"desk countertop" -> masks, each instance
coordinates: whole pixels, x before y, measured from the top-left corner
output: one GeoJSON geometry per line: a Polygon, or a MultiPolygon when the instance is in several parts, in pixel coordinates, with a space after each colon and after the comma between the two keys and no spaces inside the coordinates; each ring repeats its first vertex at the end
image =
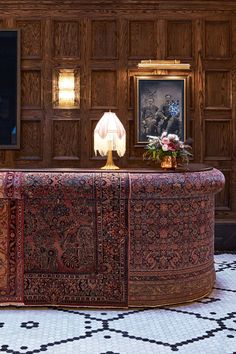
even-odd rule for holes
{"type": "Polygon", "coordinates": [[[100,173],[98,172],[109,173],[118,173],[116,172],[125,173],[177,173],[196,172],[200,172],[209,171],[213,169],[213,167],[198,163],[192,163],[187,166],[181,167],[177,167],[176,169],[172,170],[163,169],[159,167],[153,168],[154,167],[140,168],[124,168],[117,170],[107,170],[87,168],[34,168],[25,169],[19,168],[14,169],[10,168],[9,169],[5,168],[0,168],[0,172],[8,172],[10,171],[15,172],[19,171],[24,172],[56,172],[61,173],[66,172],[66,173],[70,172],[77,173],[75,172],[81,173],[85,172],[86,173],[91,172],[100,173]]]}

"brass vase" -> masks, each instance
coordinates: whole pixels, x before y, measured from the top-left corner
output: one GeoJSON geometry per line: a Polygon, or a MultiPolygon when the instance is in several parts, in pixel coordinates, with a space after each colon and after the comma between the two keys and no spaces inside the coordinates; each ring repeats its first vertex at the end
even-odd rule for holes
{"type": "Polygon", "coordinates": [[[161,168],[166,169],[175,169],[177,166],[177,162],[176,157],[170,156],[164,156],[161,161],[161,168]]]}

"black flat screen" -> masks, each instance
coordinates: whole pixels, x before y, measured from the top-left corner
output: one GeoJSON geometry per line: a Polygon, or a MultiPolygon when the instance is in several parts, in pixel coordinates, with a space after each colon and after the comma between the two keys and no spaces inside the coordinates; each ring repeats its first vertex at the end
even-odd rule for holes
{"type": "Polygon", "coordinates": [[[19,113],[19,73],[19,34],[17,30],[0,30],[0,148],[19,148],[19,124],[20,120],[19,113]]]}

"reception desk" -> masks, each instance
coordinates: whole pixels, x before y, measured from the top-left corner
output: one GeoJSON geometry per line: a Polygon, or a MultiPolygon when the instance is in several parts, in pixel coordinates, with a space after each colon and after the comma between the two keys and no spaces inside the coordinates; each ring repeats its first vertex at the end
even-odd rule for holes
{"type": "Polygon", "coordinates": [[[214,194],[220,191],[224,184],[224,176],[219,170],[209,168],[204,170],[167,172],[159,171],[131,171],[107,172],[82,170],[0,171],[0,304],[110,307],[155,306],[195,300],[211,292],[215,279],[214,262],[214,194]]]}

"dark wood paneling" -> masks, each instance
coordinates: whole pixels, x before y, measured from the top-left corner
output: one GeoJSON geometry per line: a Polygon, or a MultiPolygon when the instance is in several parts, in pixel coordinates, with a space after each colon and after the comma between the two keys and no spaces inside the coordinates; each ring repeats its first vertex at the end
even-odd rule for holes
{"type": "Polygon", "coordinates": [[[54,56],[60,58],[80,58],[80,29],[79,22],[75,21],[54,21],[54,56]]]}
{"type": "Polygon", "coordinates": [[[53,160],[79,160],[79,148],[80,144],[79,137],[79,121],[75,120],[74,121],[70,120],[53,120],[52,125],[52,140],[53,144],[52,155],[53,160]]]}
{"type": "Polygon", "coordinates": [[[231,151],[230,130],[230,121],[225,121],[221,122],[219,121],[206,121],[205,124],[205,159],[209,158],[220,159],[230,159],[231,155],[231,151]]]}
{"type": "Polygon", "coordinates": [[[28,109],[37,108],[41,108],[41,72],[38,70],[23,70],[21,74],[21,100],[22,108],[28,109]]]}
{"type": "Polygon", "coordinates": [[[215,70],[213,71],[206,71],[205,74],[205,104],[206,108],[230,108],[231,104],[230,99],[231,95],[230,84],[230,72],[226,71],[215,70]]]}
{"type": "Polygon", "coordinates": [[[49,13],[52,15],[58,12],[67,11],[71,13],[73,9],[85,13],[90,12],[91,16],[95,13],[100,13],[104,16],[104,13],[125,11],[129,14],[132,13],[136,15],[140,12],[145,13],[151,13],[162,10],[166,12],[167,10],[169,15],[176,13],[185,17],[186,17],[185,11],[197,11],[202,12],[202,15],[207,16],[206,12],[228,11],[233,12],[236,10],[236,5],[233,0],[212,0],[211,2],[204,0],[135,0],[118,1],[104,0],[90,0],[89,2],[86,0],[69,0],[65,1],[59,0],[45,0],[36,2],[33,0],[5,0],[0,3],[0,9],[4,11],[15,10],[24,11],[28,10],[34,13],[36,9],[40,11],[46,11],[45,15],[49,13]]]}
{"type": "Polygon", "coordinates": [[[21,150],[16,155],[17,159],[22,160],[30,160],[32,161],[37,160],[41,160],[42,158],[42,128],[41,121],[31,120],[33,121],[27,120],[25,120],[21,122],[21,150]]]}
{"type": "Polygon", "coordinates": [[[129,46],[129,58],[137,58],[148,59],[155,58],[156,52],[155,44],[156,42],[156,36],[155,25],[154,21],[129,21],[129,38],[128,42],[129,46]]]}
{"type": "Polygon", "coordinates": [[[2,151],[0,153],[0,165],[4,164],[5,157],[5,153],[6,152],[2,151]]]}
{"type": "Polygon", "coordinates": [[[203,21],[200,19],[196,19],[194,23],[195,43],[194,53],[195,57],[194,80],[194,86],[195,90],[194,95],[194,110],[193,114],[194,124],[194,130],[192,135],[194,148],[194,161],[202,161],[203,157],[203,140],[204,126],[203,122],[204,116],[203,118],[204,96],[204,82],[203,75],[204,77],[203,71],[204,73],[203,66],[203,45],[202,41],[203,25],[203,21]]]}
{"type": "Polygon", "coordinates": [[[231,40],[230,21],[205,21],[205,57],[209,59],[220,59],[229,58],[231,55],[231,40]]]}
{"type": "Polygon", "coordinates": [[[107,108],[117,108],[117,75],[116,71],[110,70],[93,70],[91,74],[91,104],[92,108],[106,109],[107,108]]]}
{"type": "Polygon", "coordinates": [[[98,20],[100,21],[92,20],[92,35],[91,42],[92,40],[91,49],[92,52],[91,55],[93,59],[113,59],[117,57],[117,25],[116,21],[112,21],[98,20]]]}
{"type": "Polygon", "coordinates": [[[17,21],[16,22],[16,27],[21,29],[21,52],[22,58],[32,59],[34,58],[36,59],[41,58],[42,54],[42,26],[41,21],[35,20],[26,20],[28,21],[23,20],[19,20],[17,21]]]}
{"type": "Polygon", "coordinates": [[[192,35],[192,22],[190,21],[167,21],[167,57],[170,58],[192,58],[192,46],[194,45],[192,35]]]}

